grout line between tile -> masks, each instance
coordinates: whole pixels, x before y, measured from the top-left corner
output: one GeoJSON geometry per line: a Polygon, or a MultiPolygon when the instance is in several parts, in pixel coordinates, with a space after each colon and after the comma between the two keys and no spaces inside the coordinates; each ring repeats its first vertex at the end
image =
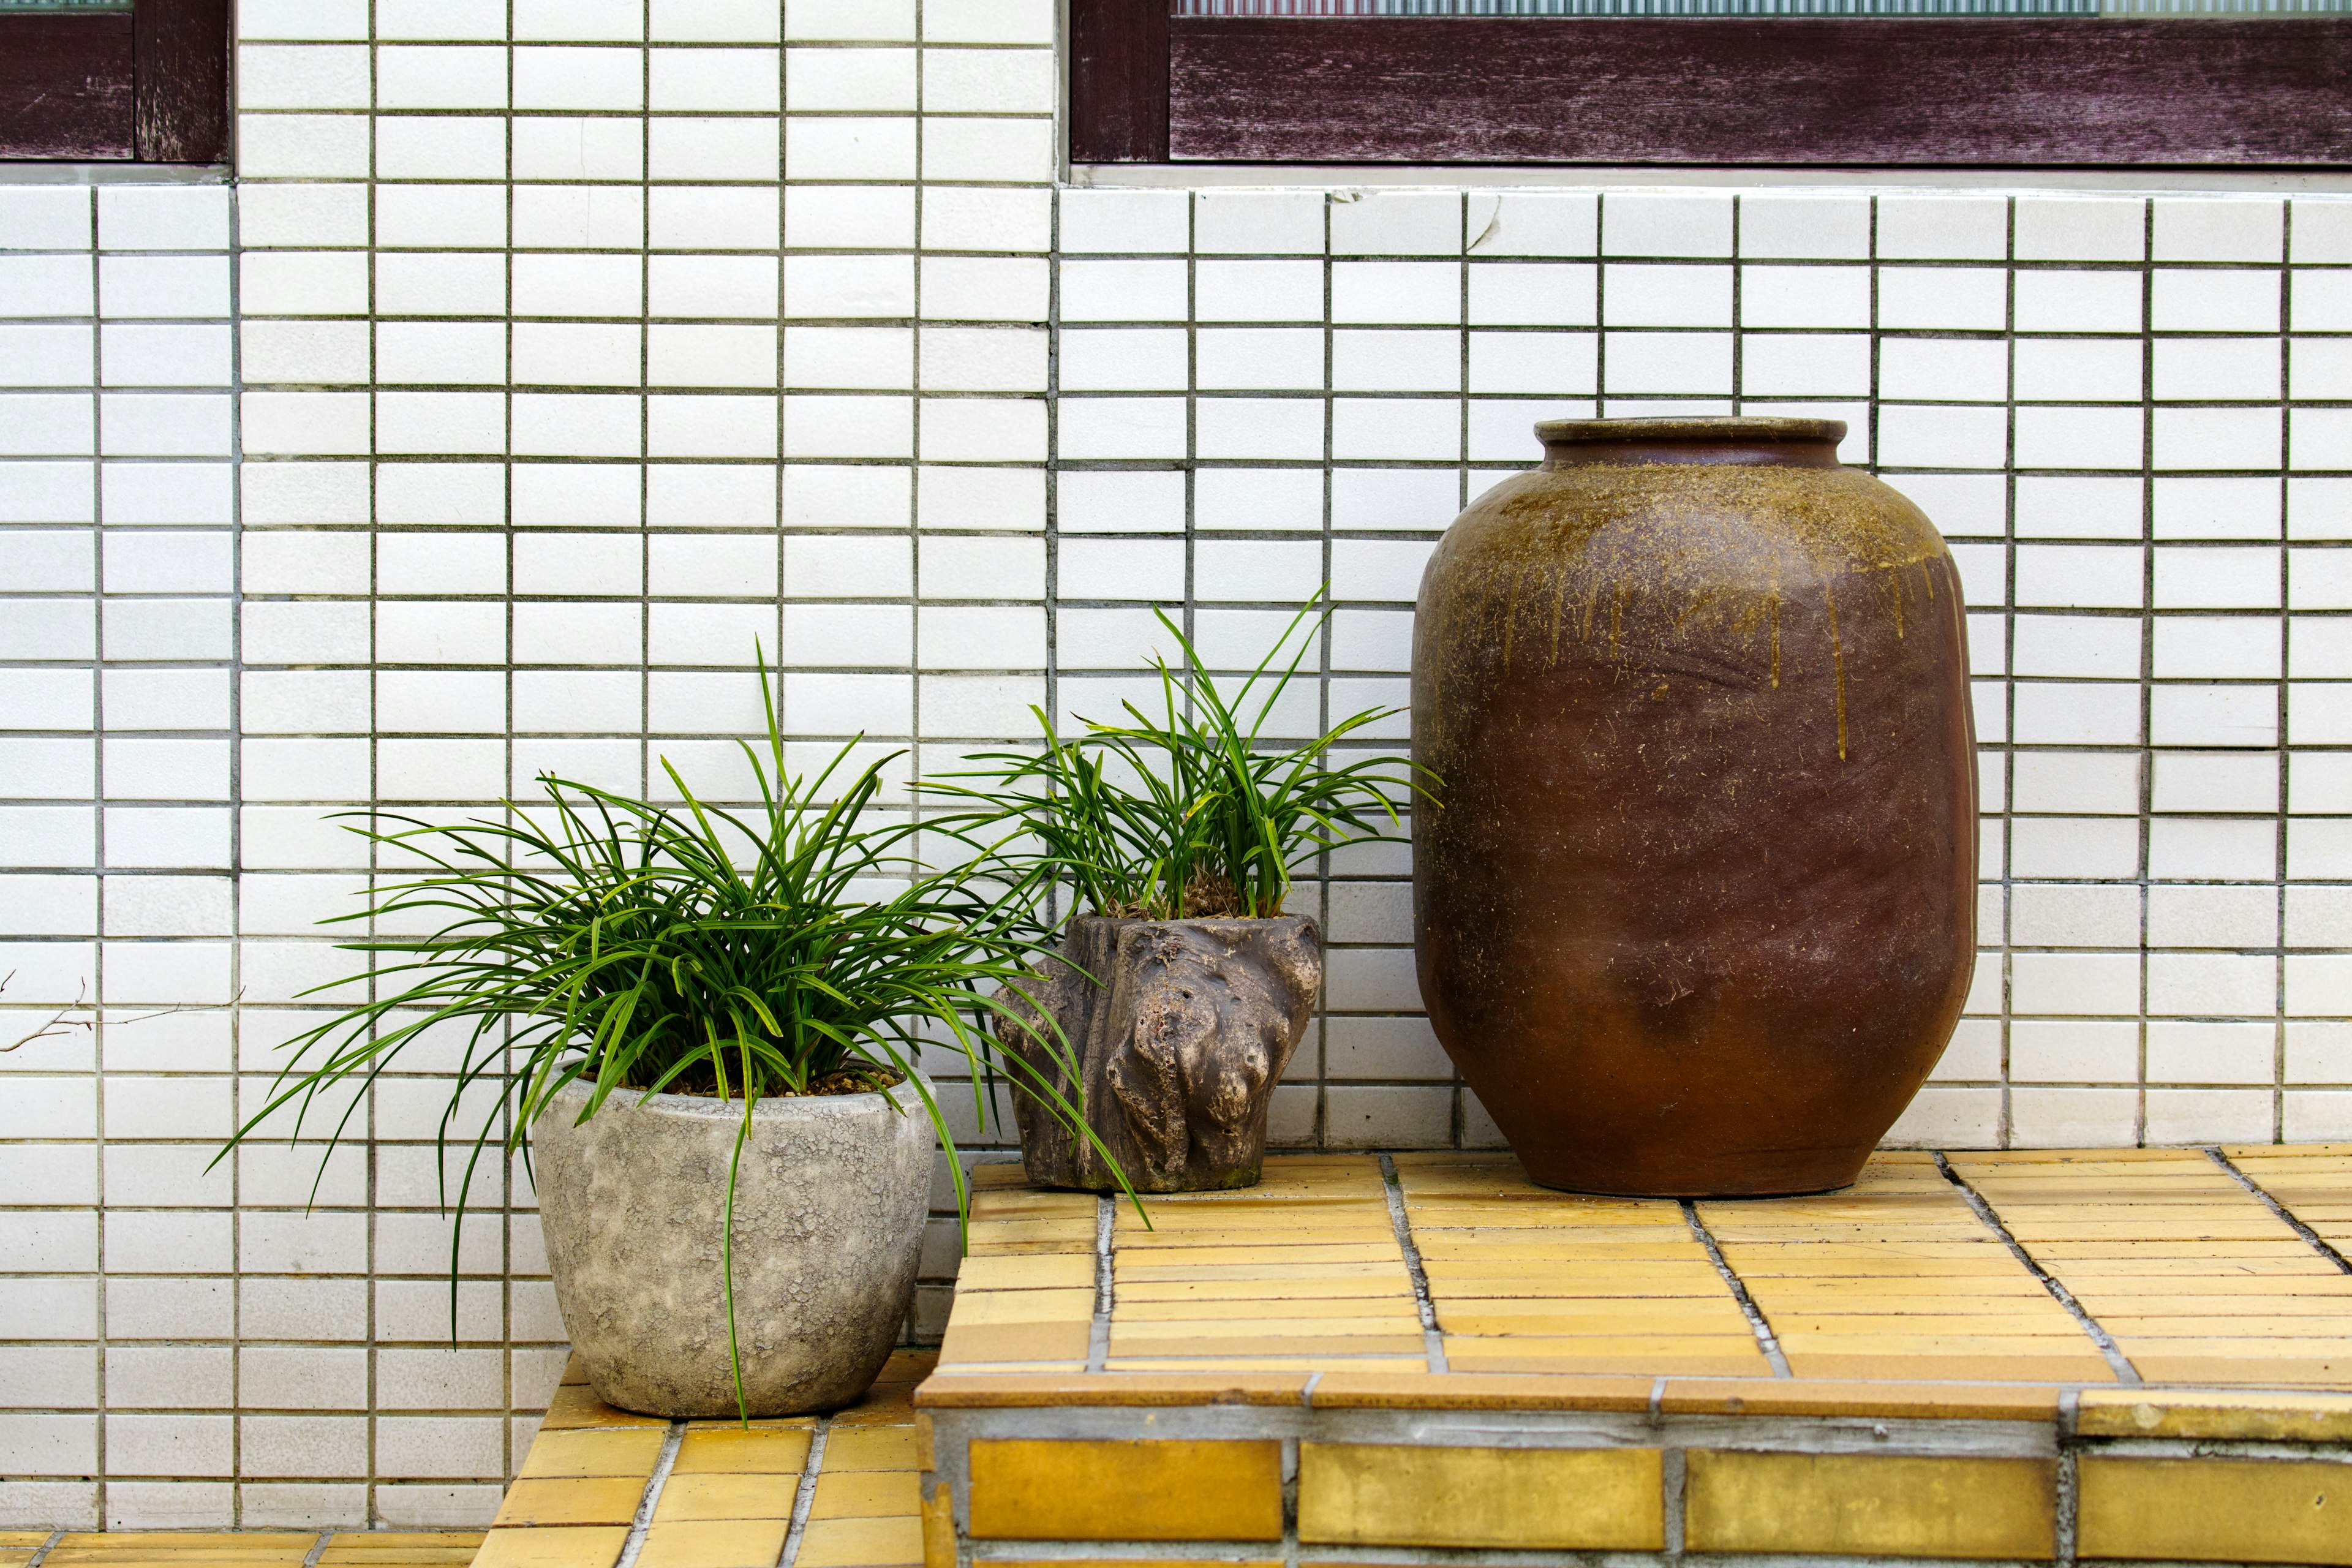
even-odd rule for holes
{"type": "MultiPolygon", "coordinates": [[[[778,1568],[793,1568],[813,1508],[814,1493],[828,1439],[833,1416],[825,1415],[817,1418],[796,1492],[785,1541],[779,1556],[778,1568]]],[[[619,1568],[629,1568],[625,1563],[619,1568]]]]}
{"type": "MultiPolygon", "coordinates": [[[[2281,641],[2273,713],[2276,769],[2273,795],[2273,884],[2274,1015],[2271,1081],[2272,1116],[2270,1142],[2285,1142],[2288,1024],[2286,994],[2288,910],[2289,821],[2287,810],[2293,777],[2293,749],[2285,743],[2291,735],[2289,643],[2294,587],[2287,505],[2291,486],[2283,474],[2277,531],[2281,641]]],[[[2281,266],[2282,301],[2278,392],[2285,429],[2292,431],[2294,342],[2291,310],[2295,203],[2282,203],[2281,266]]]]}
{"type": "Polygon", "coordinates": [[[1686,1549],[1687,1449],[1681,1445],[1664,1446],[1661,1456],[1661,1479],[1663,1521],[1663,1552],[1669,1563],[1678,1561],[1686,1549]]]}
{"type": "MultiPolygon", "coordinates": [[[[241,680],[235,672],[241,665],[242,627],[246,625],[243,510],[244,441],[240,390],[232,406],[229,433],[229,611],[233,627],[227,653],[230,669],[227,720],[230,735],[242,736],[246,725],[241,680]]],[[[228,783],[231,865],[245,864],[245,764],[240,745],[232,745],[228,783]]],[[[239,1059],[244,1028],[243,1000],[247,958],[244,942],[231,943],[226,1026],[232,1061],[239,1059]]],[[[244,1368],[247,1259],[231,1258],[232,1378],[240,1378],[244,1368]]],[[[241,205],[233,195],[226,202],[229,284],[234,300],[245,272],[241,205]]],[[[245,1524],[247,1455],[244,1422],[239,1422],[232,1442],[233,1466],[239,1479],[231,1516],[241,1528],[245,1524]]],[[[229,923],[233,931],[244,930],[246,894],[242,878],[231,878],[229,891],[229,923]]],[[[243,347],[233,325],[229,332],[229,384],[241,390],[243,380],[243,347]]],[[[242,1212],[247,1197],[245,1163],[237,1161],[229,1173],[231,1209],[242,1212]]],[[[231,1109],[236,1125],[244,1126],[247,1087],[240,1078],[230,1086],[231,1109]]],[[[305,1560],[304,1568],[314,1568],[330,1538],[323,1531],[316,1551],[305,1560]]],[[[511,1444],[501,1421],[501,1455],[511,1467],[511,1444]]],[[[501,1361],[510,1367],[511,1351],[501,1361]]]]}
{"type": "Polygon", "coordinates": [[[1941,1150],[1933,1152],[1937,1170],[1956,1187],[1983,1224],[1992,1231],[2054,1300],[2081,1325],[2098,1348],[2121,1384],[2138,1384],[2144,1380],[2105,1330],[2055,1278],[2047,1272],[2003,1224],[1989,1203],[1952,1166],[1941,1150]]]}
{"type": "Polygon", "coordinates": [[[1282,1568],[1299,1568],[1299,1523],[1298,1519],[1300,1439],[1292,1436],[1282,1440],[1280,1464],[1281,1499],[1283,1518],[1282,1568]]]}
{"type": "Polygon", "coordinates": [[[1391,1154],[1383,1152],[1378,1156],[1391,1225],[1412,1285],[1423,1336],[1428,1370],[1434,1374],[1450,1371],[1426,1275],[1402,1199],[1401,1181],[1391,1154]]]}
{"type": "MultiPolygon", "coordinates": [[[[112,514],[104,487],[102,465],[93,460],[90,523],[92,549],[91,605],[96,621],[89,662],[92,682],[89,730],[92,744],[90,810],[92,820],[90,865],[96,924],[103,931],[110,910],[110,869],[115,858],[109,836],[109,748],[102,743],[109,716],[107,667],[111,647],[108,633],[104,563],[112,514]]],[[[93,1426],[97,1462],[93,1480],[93,1527],[103,1529],[113,1518],[109,1437],[111,1404],[102,1394],[109,1386],[108,1354],[113,1321],[109,1307],[110,1256],[104,1223],[99,1223],[94,1262],[96,1376],[100,1395],[93,1426]]],[[[107,1126],[109,1069],[112,1038],[106,1023],[110,970],[107,942],[95,943],[89,975],[93,1002],[90,1060],[93,1130],[101,1132],[107,1126]]],[[[98,205],[94,191],[89,265],[91,286],[89,317],[95,340],[107,317],[106,273],[99,258],[98,205]]],[[[92,1140],[91,1208],[101,1217],[110,1211],[109,1147],[103,1136],[92,1140]]],[[[103,372],[94,364],[91,389],[93,418],[102,407],[96,379],[103,372]]],[[[370,1412],[374,1410],[373,1387],[370,1387],[370,1412]]]]}
{"type": "Polygon", "coordinates": [[[1087,1371],[1099,1373],[1106,1370],[1112,1313],[1114,1309],[1116,1198],[1109,1195],[1097,1195],[1096,1243],[1096,1301],[1090,1325],[1087,1371]]]}
{"type": "MultiPolygon", "coordinates": [[[[364,237],[356,252],[365,282],[360,316],[364,321],[366,387],[366,455],[356,458],[362,473],[367,500],[358,510],[364,552],[367,627],[363,645],[368,668],[363,721],[365,742],[366,773],[363,798],[353,804],[372,812],[382,807],[387,748],[379,697],[384,683],[374,667],[385,651],[386,639],[377,602],[386,584],[386,552],[380,537],[385,511],[382,500],[385,468],[379,438],[383,401],[376,391],[384,321],[383,296],[384,253],[377,242],[384,202],[377,181],[370,177],[362,186],[364,237]]],[[[380,1400],[383,1381],[383,1356],[373,1349],[365,1360],[365,1490],[367,1521],[373,1525],[381,1518],[384,1436],[380,1400]]],[[[362,883],[373,900],[388,880],[381,847],[371,842],[362,852],[362,883]]],[[[372,6],[368,14],[368,84],[370,94],[380,96],[383,59],[378,49],[379,19],[372,6]]],[[[365,1212],[373,1216],[385,1192],[380,1181],[381,1160],[371,1158],[362,1162],[362,1181],[365,1212]]],[[[515,1454],[515,1430],[510,1421],[501,1421],[499,1474],[509,1487],[521,1466],[515,1454]]],[[[364,1232],[364,1262],[367,1279],[374,1280],[386,1250],[380,1223],[371,1220],[364,1232]]],[[[368,1345],[378,1343],[383,1291],[371,1287],[364,1296],[364,1328],[368,1345]]],[[[372,1095],[365,1115],[364,1135],[373,1149],[379,1130],[378,1112],[372,1095]]],[[[246,511],[245,477],[240,470],[237,528],[241,542],[249,526],[246,511]]],[[[371,968],[365,985],[368,1001],[374,1002],[384,989],[384,977],[371,968]]],[[[504,163],[499,177],[510,220],[513,186],[510,163],[504,163]]],[[[247,656],[257,651],[241,633],[236,647],[239,684],[247,656]]],[[[511,467],[501,464],[500,519],[503,522],[511,467]]],[[[511,375],[511,320],[501,335],[504,363],[511,375]]],[[[245,400],[247,361],[238,358],[236,393],[241,406],[245,400]]],[[[366,936],[373,941],[383,921],[373,913],[365,921],[366,936]]],[[[500,263],[511,306],[511,253],[500,263]]],[[[457,1321],[457,1280],[451,1279],[451,1318],[453,1331],[457,1321]]],[[[509,387],[499,405],[510,422],[512,397],[509,387]]],[[[505,1254],[507,1222],[501,1217],[501,1253],[505,1254]]],[[[369,125],[372,151],[381,128],[369,125]]],[[[510,95],[512,65],[509,56],[506,77],[510,95]]],[[[370,1029],[372,1045],[381,1030],[370,1029]]],[[[462,1230],[463,1208],[455,1223],[462,1230]]]]}
{"type": "Polygon", "coordinates": [[[2061,1392],[2057,1432],[2059,1437],[2053,1528],[2053,1557],[2060,1568],[2073,1568],[2079,1556],[2079,1479],[2077,1438],[2081,1390],[2070,1388],[2061,1392]]]}
{"type": "Polygon", "coordinates": [[[2218,1145],[2209,1145],[2203,1150],[2207,1155],[2272,1212],[2293,1228],[2303,1240],[2327,1258],[2342,1272],[2352,1274],[2352,1261],[2282,1204],[2230,1159],[2218,1145]]]}
{"type": "Polygon", "coordinates": [[[1694,1201],[1685,1199],[1676,1201],[1689,1229],[1701,1245],[1748,1320],[1759,1348],[1777,1378],[1790,1378],[1793,1373],[1769,1322],[1742,1281],[1726,1259],[1715,1237],[1700,1217],[1694,1201]]]}
{"type": "MultiPolygon", "coordinates": [[[[2154,831],[2156,757],[2157,635],[2153,626],[2141,637],[2140,676],[2137,701],[2140,739],[2148,754],[2139,770],[2137,809],[2138,994],[2137,998],[2134,1143],[2147,1143],[2150,1032],[2148,1026],[2154,966],[2150,958],[2156,846],[2154,831]]],[[[2141,426],[2140,505],[2141,600],[2145,610],[2158,605],[2155,528],[2156,489],[2154,277],[2147,259],[2156,252],[2154,204],[2139,205],[2143,231],[2140,293],[2141,426]]],[[[2015,393],[2015,321],[2011,321],[2012,398],[2015,393]]],[[[2017,200],[2011,197],[2013,260],[2017,200]]],[[[2011,268],[2012,297],[2016,271],[2011,268]]]]}
{"type": "Polygon", "coordinates": [[[633,1568],[639,1555],[660,1497],[677,1458],[686,1429],[685,1420],[671,1420],[655,1468],[650,1474],[614,1568],[633,1568]]]}

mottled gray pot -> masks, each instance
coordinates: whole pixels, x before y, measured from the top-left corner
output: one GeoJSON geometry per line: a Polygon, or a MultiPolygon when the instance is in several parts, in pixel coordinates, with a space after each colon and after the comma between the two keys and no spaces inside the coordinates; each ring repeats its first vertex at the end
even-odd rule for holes
{"type": "MultiPolygon", "coordinates": [[[[532,1130],[535,1172],[554,1288],[572,1342],[599,1398],[622,1409],[675,1417],[733,1416],[737,1405],[730,1359],[721,1251],[728,1173],[742,1106],[695,1096],[615,1091],[585,1126],[574,1125],[589,1092],[578,1083],[560,1091],[532,1130]]],[[[733,1264],[744,1395],[753,1417],[835,1409],[865,1393],[898,1342],[912,1296],[932,1171],[934,1131],[912,1084],[892,1090],[904,1114],[877,1093],[761,1100],[736,1182],[733,1264]]]]}
{"type": "MultiPolygon", "coordinates": [[[[1173,1192],[1250,1186],[1260,1180],[1272,1093],[1307,1028],[1323,976],[1319,928],[1307,917],[1155,921],[1088,916],[1071,920],[1060,946],[1061,961],[1040,964],[1020,992],[1000,992],[1012,1015],[998,1016],[996,1033],[1073,1106],[1083,1105],[1087,1124],[1139,1192],[1173,1192]],[[1074,1084],[1038,1015],[1052,1014],[1081,1071],[1074,1084]]],[[[1015,1098],[1026,1174],[1039,1184],[1115,1192],[1118,1180],[1097,1149],[1028,1095],[1015,1098]]]]}

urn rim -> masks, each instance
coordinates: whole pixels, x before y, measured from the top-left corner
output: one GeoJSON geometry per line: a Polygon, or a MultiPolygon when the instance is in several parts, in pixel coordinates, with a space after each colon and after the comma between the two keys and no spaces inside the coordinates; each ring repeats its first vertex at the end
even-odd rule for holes
{"type": "Polygon", "coordinates": [[[1533,426],[1538,437],[1548,445],[1588,442],[1662,441],[1841,441],[1850,426],[1843,419],[1774,416],[1664,416],[1547,420],[1533,426]]]}
{"type": "Polygon", "coordinates": [[[1849,429],[1845,421],[1829,418],[1743,416],[1549,420],[1537,423],[1533,429],[1545,448],[1545,468],[1597,465],[1677,464],[1840,468],[1836,448],[1849,429]]]}

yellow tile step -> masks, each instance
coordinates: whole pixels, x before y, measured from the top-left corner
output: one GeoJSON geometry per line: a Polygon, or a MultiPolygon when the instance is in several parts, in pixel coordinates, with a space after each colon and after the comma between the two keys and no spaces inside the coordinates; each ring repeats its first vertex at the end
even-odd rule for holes
{"type": "Polygon", "coordinates": [[[635,1568],[903,1568],[921,1562],[918,1443],[911,1394],[937,1361],[934,1352],[898,1352],[859,1404],[826,1416],[761,1423],[748,1429],[730,1422],[657,1423],[635,1429],[603,1420],[604,1406],[573,1404],[587,1424],[540,1433],[492,1527],[467,1559],[477,1568],[614,1568],[636,1535],[635,1568]],[[792,1524],[805,1492],[808,1507],[797,1534],[792,1524]]]}
{"type": "MultiPolygon", "coordinates": [[[[483,1568],[611,1568],[636,1526],[639,1568],[913,1568],[932,1529],[930,1568],[954,1568],[956,1521],[923,1492],[932,1416],[1045,1411],[1018,1436],[971,1437],[964,1536],[994,1568],[1032,1562],[1271,1561],[1290,1484],[1303,1556],[1380,1550],[1650,1550],[1659,1436],[1607,1449],[1616,1468],[1541,1494],[1590,1504],[1593,1518],[1505,1505],[1532,1495],[1512,1467],[1593,1465],[1591,1452],[1415,1440],[1337,1464],[1348,1443],[1303,1442],[1318,1456],[1286,1479],[1279,1443],[1245,1437],[1257,1405],[1359,1412],[1582,1409],[1639,1422],[1647,1413],[2053,1424],[2074,1407],[2120,1458],[2137,1435],[2253,1442],[2352,1440],[2352,1277],[2201,1152],[2098,1151],[1949,1156],[1990,1208],[1991,1225],[1924,1153],[1883,1154],[1847,1194],[1696,1206],[1720,1249],[1721,1268],[1675,1204],[1554,1194],[1527,1183],[1507,1155],[1398,1156],[1394,1163],[1438,1335],[1433,1351],[1371,1156],[1273,1157],[1259,1190],[1151,1199],[1152,1229],[1122,1205],[1111,1231],[1111,1316],[1098,1325],[1096,1198],[1031,1192],[985,1166],[941,1375],[917,1397],[910,1364],[855,1411],[745,1435],[719,1424],[635,1426],[568,1389],[477,1560],[483,1568]],[[2074,1287],[2147,1383],[2129,1386],[2033,1265],[2074,1287]],[[1133,1420],[1048,1439],[1054,1409],[1125,1405],[1133,1420]],[[1738,1281],[1784,1360],[1772,1363],[1734,1288],[1738,1281]],[[1220,1436],[1196,1439],[1184,1411],[1214,1412],[1220,1436]]],[[[1716,1451],[1697,1443],[1678,1457],[1691,1551],[2031,1558],[2049,1552],[2054,1468],[2037,1458],[1716,1451]]],[[[2131,1535],[2130,1501],[2171,1484],[2216,1498],[2226,1521],[2312,1503],[2301,1469],[2106,1471],[2101,1526],[2121,1548],[2201,1552],[2263,1545],[2234,1524],[2204,1536],[2131,1535]]],[[[2279,1192],[2352,1215],[2352,1153],[2283,1151],[2243,1162],[2279,1192]]]]}

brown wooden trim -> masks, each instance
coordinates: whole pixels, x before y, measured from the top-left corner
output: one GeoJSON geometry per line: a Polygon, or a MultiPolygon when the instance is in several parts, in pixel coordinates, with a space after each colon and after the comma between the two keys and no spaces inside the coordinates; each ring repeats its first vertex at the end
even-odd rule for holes
{"type": "Polygon", "coordinates": [[[115,160],[131,158],[133,146],[133,19],[129,15],[103,14],[89,16],[0,15],[0,159],[115,160]]]}
{"type": "Polygon", "coordinates": [[[47,159],[213,164],[227,162],[230,135],[230,0],[138,0],[131,14],[0,15],[0,159],[47,159]]]}
{"type": "Polygon", "coordinates": [[[144,162],[195,163],[226,163],[229,147],[230,0],[137,0],[136,157],[144,162]]]}
{"type": "MultiPolygon", "coordinates": [[[[2329,20],[1769,19],[1161,19],[1170,28],[1169,153],[1175,161],[2065,167],[2352,167],[2352,22],[2329,20]]],[[[1112,142],[1076,134],[1097,100],[1074,101],[1074,160],[1112,142]]],[[[1078,0],[1079,13],[1105,14],[1107,0],[1078,0]]],[[[1108,152],[1106,158],[1150,161],[1148,153],[1108,152]]]]}
{"type": "Polygon", "coordinates": [[[1164,162],[1169,158],[1170,56],[1169,0],[1071,0],[1071,158],[1079,163],[1164,162]]]}

